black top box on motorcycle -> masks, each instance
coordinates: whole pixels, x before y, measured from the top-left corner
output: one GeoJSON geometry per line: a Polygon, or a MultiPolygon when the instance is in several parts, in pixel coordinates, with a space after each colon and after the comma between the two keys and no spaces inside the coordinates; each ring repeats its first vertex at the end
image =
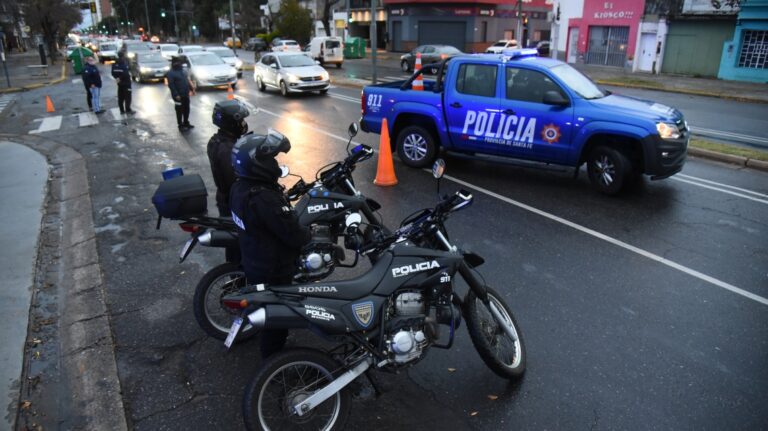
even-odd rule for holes
{"type": "Polygon", "coordinates": [[[161,182],[152,198],[152,202],[160,216],[171,219],[182,219],[188,217],[205,215],[207,211],[207,191],[204,183],[201,177],[197,174],[176,177],[161,182]]]}

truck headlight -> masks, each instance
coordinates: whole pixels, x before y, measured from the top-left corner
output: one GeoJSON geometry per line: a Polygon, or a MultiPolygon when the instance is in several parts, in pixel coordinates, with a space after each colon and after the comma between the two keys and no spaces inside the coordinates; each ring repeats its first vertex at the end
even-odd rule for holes
{"type": "Polygon", "coordinates": [[[662,122],[658,122],[656,125],[657,130],[661,138],[666,139],[677,139],[681,136],[680,132],[678,128],[675,124],[662,122]]]}

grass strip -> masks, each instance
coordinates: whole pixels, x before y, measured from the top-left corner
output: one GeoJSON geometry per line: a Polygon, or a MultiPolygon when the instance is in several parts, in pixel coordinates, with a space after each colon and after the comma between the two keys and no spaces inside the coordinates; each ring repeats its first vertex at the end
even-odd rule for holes
{"type": "Polygon", "coordinates": [[[689,142],[689,146],[721,153],[745,157],[751,159],[763,161],[768,161],[768,152],[749,148],[713,142],[696,138],[692,138],[689,142]]]}

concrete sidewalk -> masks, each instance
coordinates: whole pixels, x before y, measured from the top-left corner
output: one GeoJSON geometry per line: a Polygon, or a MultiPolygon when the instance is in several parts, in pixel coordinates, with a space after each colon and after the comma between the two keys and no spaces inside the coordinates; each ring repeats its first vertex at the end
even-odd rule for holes
{"type": "Polygon", "coordinates": [[[63,55],[57,59],[56,64],[50,64],[50,58],[48,61],[47,74],[43,74],[44,69],[33,67],[41,64],[39,55],[37,51],[30,51],[23,53],[12,53],[6,55],[6,66],[8,70],[8,77],[6,78],[5,72],[0,66],[0,93],[15,92],[29,90],[56,83],[62,82],[71,71],[71,65],[65,59],[63,55]],[[10,88],[8,85],[8,80],[10,80],[10,88]]]}
{"type": "Polygon", "coordinates": [[[5,410],[4,419],[0,424],[0,430],[15,429],[17,407],[19,403],[24,354],[33,288],[39,236],[48,176],[48,165],[45,157],[26,146],[6,141],[0,141],[0,218],[3,222],[0,226],[0,273],[2,277],[0,292],[0,315],[2,319],[0,326],[0,401],[5,410]]]}

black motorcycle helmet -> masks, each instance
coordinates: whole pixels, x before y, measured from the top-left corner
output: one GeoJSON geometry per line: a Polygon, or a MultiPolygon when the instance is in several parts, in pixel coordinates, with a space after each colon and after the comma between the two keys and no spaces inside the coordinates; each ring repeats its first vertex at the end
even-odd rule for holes
{"type": "Polygon", "coordinates": [[[236,176],[244,178],[272,183],[277,181],[281,174],[281,170],[275,157],[281,152],[290,152],[290,142],[285,136],[277,132],[270,130],[267,135],[259,135],[249,134],[242,137],[235,143],[232,152],[232,164],[236,176]]]}
{"type": "Polygon", "coordinates": [[[212,123],[225,132],[237,138],[245,134],[248,130],[248,125],[245,120],[250,114],[246,106],[238,100],[235,99],[218,102],[214,107],[212,117],[212,123]]]}

